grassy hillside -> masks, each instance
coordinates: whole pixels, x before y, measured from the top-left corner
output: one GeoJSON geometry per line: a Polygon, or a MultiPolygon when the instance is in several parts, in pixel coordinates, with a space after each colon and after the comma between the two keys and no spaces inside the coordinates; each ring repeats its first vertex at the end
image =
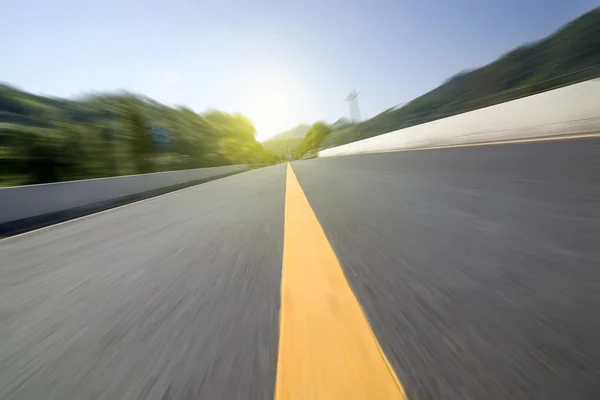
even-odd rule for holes
{"type": "Polygon", "coordinates": [[[331,147],[442,118],[511,100],[575,82],[600,76],[600,7],[576,19],[545,39],[522,46],[506,54],[488,65],[474,70],[461,72],[433,90],[399,108],[390,109],[353,127],[334,131],[325,141],[325,147],[331,147]]]}

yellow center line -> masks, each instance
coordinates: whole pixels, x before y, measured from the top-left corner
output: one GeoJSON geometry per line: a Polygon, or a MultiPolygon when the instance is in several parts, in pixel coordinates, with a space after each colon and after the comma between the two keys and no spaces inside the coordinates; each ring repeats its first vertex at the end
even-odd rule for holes
{"type": "Polygon", "coordinates": [[[364,314],[347,281],[335,254],[296,178],[291,167],[288,163],[287,172],[281,305],[279,345],[275,400],[293,399],[360,400],[406,399],[403,389],[381,350],[364,314]]]}

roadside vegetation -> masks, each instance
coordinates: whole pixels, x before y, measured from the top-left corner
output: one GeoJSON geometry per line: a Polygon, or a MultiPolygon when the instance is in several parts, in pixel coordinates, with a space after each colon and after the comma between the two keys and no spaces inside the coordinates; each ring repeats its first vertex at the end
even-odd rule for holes
{"type": "Polygon", "coordinates": [[[95,94],[72,100],[54,98],[32,94],[7,85],[0,85],[0,186],[32,184],[92,178],[239,164],[266,164],[278,162],[278,158],[255,139],[255,129],[249,119],[239,114],[230,114],[212,110],[198,114],[184,107],[168,107],[148,98],[130,93],[95,94]]]}
{"type": "Polygon", "coordinates": [[[330,126],[323,122],[317,122],[311,126],[300,145],[298,150],[294,156],[297,158],[308,158],[316,156],[316,154],[322,147],[324,141],[330,134],[332,130],[330,126]]]}

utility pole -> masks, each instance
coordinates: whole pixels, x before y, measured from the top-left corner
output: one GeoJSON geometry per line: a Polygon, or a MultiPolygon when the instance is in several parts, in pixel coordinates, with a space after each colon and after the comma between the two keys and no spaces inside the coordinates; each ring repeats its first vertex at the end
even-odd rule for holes
{"type": "Polygon", "coordinates": [[[350,110],[350,116],[352,121],[356,123],[360,122],[360,114],[358,101],[357,97],[360,93],[355,90],[354,90],[346,97],[346,101],[348,101],[350,110]]]}

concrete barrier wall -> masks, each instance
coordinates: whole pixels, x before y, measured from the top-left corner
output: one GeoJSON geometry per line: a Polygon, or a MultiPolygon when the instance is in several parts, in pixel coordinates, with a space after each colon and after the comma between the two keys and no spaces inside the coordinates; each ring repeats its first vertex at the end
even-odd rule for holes
{"type": "Polygon", "coordinates": [[[392,132],[340,146],[320,151],[318,157],[325,157],[378,152],[417,148],[539,137],[580,133],[600,132],[600,79],[591,80],[519,99],[392,132]]]}
{"type": "Polygon", "coordinates": [[[176,171],[85,180],[23,186],[0,188],[0,224],[63,211],[111,201],[180,185],[214,178],[248,170],[248,165],[229,166],[176,171]]]}

